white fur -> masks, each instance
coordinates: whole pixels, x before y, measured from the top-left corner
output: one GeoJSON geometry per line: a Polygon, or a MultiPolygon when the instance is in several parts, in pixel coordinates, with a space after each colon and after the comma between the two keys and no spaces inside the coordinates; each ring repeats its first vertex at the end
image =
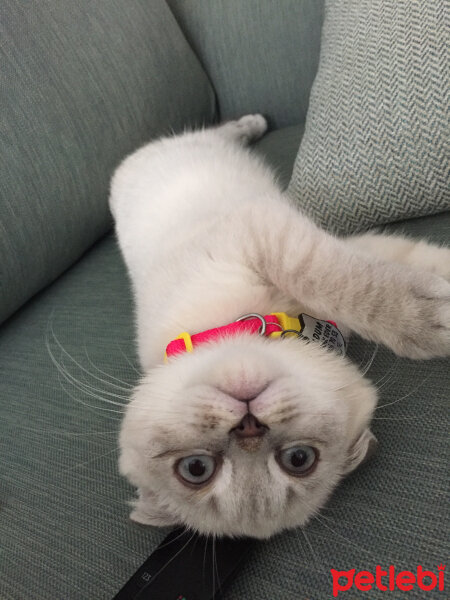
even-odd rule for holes
{"type": "Polygon", "coordinates": [[[231,322],[243,314],[282,311],[296,315],[303,310],[320,318],[330,318],[372,340],[384,342],[400,354],[421,358],[450,353],[450,318],[449,251],[426,245],[405,249],[406,240],[376,236],[339,240],[323,232],[291,206],[266,165],[241,145],[262,136],[267,125],[260,115],[250,115],[220,127],[162,139],[141,148],[122,163],[112,180],[111,201],[120,246],[129,271],[135,296],[139,356],[145,375],[135,390],[121,430],[121,471],[139,489],[132,519],[159,526],[179,522],[205,533],[266,537],[282,529],[304,524],[321,507],[340,479],[364,459],[374,439],[367,428],[376,402],[376,391],[347,360],[298,339],[270,340],[255,336],[241,336],[209,344],[163,363],[166,344],[184,330],[193,333],[231,322]],[[209,484],[192,490],[173,475],[176,459],[199,452],[220,457],[216,474],[209,484]],[[277,449],[296,443],[315,445],[321,456],[313,474],[300,478],[285,474],[274,458],[277,449]],[[270,429],[254,448],[241,445],[231,431],[249,410],[270,429]],[[401,267],[397,261],[438,273],[439,277],[401,267]],[[248,404],[235,399],[242,393],[256,397],[248,404]]]}

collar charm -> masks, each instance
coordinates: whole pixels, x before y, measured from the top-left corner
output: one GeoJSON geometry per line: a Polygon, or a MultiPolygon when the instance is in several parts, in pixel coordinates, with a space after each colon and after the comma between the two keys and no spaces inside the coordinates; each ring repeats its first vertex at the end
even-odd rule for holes
{"type": "Polygon", "coordinates": [[[221,337],[227,337],[247,333],[273,338],[281,338],[294,335],[301,339],[305,339],[317,342],[322,346],[343,356],[346,352],[346,342],[334,321],[328,321],[320,320],[303,313],[297,317],[291,317],[283,313],[273,313],[263,316],[256,313],[252,313],[243,316],[232,323],[191,335],[185,331],[167,345],[165,358],[185,352],[191,352],[199,345],[206,342],[213,341],[221,337]]]}

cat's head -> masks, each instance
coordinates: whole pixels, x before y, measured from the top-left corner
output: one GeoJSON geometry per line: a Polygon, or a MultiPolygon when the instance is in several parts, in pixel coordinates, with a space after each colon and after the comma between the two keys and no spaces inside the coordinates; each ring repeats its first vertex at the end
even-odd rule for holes
{"type": "Polygon", "coordinates": [[[321,348],[318,344],[296,339],[271,340],[257,336],[241,336],[208,344],[173,358],[165,365],[152,369],[135,389],[123,422],[120,439],[121,449],[120,470],[139,490],[131,517],[138,522],[155,525],[183,524],[202,533],[224,535],[246,535],[265,538],[285,528],[302,525],[321,508],[341,478],[363,461],[371,450],[375,440],[368,427],[376,402],[376,391],[349,361],[321,348]]]}

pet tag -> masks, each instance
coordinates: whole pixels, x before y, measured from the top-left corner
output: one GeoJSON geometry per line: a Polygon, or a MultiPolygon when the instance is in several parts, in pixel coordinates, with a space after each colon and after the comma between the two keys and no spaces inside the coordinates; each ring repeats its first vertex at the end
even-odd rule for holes
{"type": "Polygon", "coordinates": [[[306,314],[304,312],[298,316],[301,327],[300,337],[317,342],[322,346],[330,350],[335,351],[338,355],[345,356],[346,352],[346,342],[343,336],[334,322],[321,320],[317,319],[306,314]]]}

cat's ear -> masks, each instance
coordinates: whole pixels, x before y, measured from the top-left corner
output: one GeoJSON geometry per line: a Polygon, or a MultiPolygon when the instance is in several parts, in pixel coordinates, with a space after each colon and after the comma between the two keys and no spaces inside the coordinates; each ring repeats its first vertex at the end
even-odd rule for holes
{"type": "Polygon", "coordinates": [[[344,470],[344,474],[350,473],[360,465],[369,459],[375,453],[378,443],[376,438],[370,430],[369,428],[366,428],[356,441],[352,445],[349,449],[346,464],[344,470]]]}
{"type": "Polygon", "coordinates": [[[133,509],[130,514],[130,519],[135,522],[141,524],[162,527],[180,524],[175,518],[171,516],[167,510],[162,506],[158,504],[156,496],[151,492],[143,492],[139,490],[138,495],[138,499],[132,502],[133,509]]]}

